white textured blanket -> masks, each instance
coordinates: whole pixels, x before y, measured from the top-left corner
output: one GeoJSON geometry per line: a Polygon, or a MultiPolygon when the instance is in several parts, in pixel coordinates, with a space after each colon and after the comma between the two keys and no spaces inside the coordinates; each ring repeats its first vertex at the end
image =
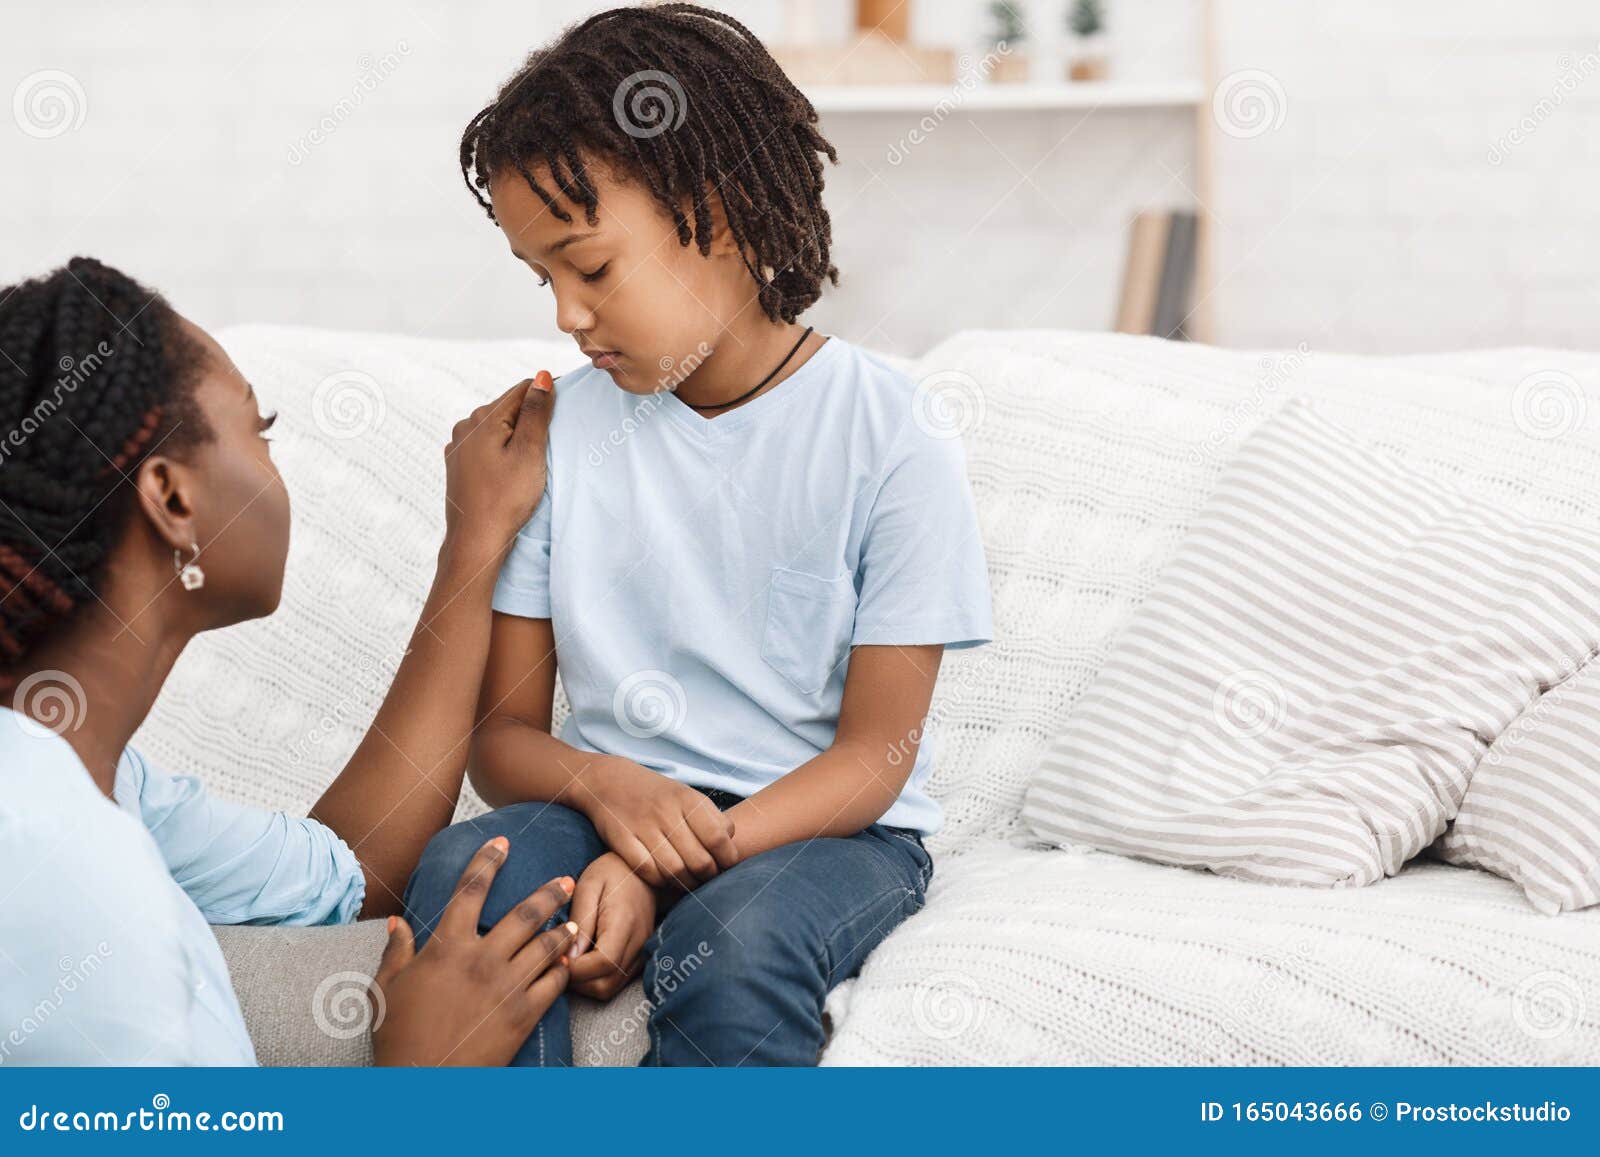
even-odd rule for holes
{"type": "Polygon", "coordinates": [[[1091,852],[1021,850],[986,840],[937,870],[929,902],[870,958],[862,975],[829,1004],[837,1030],[824,1059],[827,1064],[1498,1065],[1594,1064],[1600,1056],[1595,980],[1600,976],[1600,912],[1550,918],[1534,911],[1516,885],[1484,873],[1435,863],[1415,864],[1392,878],[1358,890],[1275,887],[1091,852]]]}

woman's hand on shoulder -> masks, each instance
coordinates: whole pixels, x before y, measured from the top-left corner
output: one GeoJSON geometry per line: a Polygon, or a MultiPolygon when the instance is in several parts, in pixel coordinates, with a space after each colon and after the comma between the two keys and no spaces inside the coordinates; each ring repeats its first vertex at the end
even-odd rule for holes
{"type": "Polygon", "coordinates": [[[506,1065],[568,983],[567,957],[577,926],[573,921],[541,933],[541,928],[570,899],[573,883],[568,877],[549,882],[516,905],[485,935],[477,931],[484,899],[508,849],[503,836],[484,844],[468,865],[430,940],[419,953],[406,920],[391,916],[389,939],[370,993],[374,1006],[373,1056],[377,1065],[454,1065],[495,1066],[506,1065]]]}
{"type": "Polygon", "coordinates": [[[554,403],[553,380],[543,369],[535,377],[518,383],[492,402],[479,406],[455,425],[446,450],[446,522],[448,539],[475,544],[496,558],[501,557],[518,530],[527,522],[545,492],[548,430],[554,403]]]}

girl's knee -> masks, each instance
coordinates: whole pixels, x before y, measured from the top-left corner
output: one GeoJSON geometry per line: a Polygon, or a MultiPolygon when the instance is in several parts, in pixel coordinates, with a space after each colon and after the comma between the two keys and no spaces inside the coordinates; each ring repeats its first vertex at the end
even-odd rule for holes
{"type": "Polygon", "coordinates": [[[424,886],[436,893],[448,895],[478,850],[491,839],[504,835],[512,847],[499,875],[549,873],[539,880],[577,874],[598,854],[598,838],[586,817],[563,806],[535,801],[510,805],[449,826],[436,833],[426,845],[412,876],[409,892],[424,886]]]}

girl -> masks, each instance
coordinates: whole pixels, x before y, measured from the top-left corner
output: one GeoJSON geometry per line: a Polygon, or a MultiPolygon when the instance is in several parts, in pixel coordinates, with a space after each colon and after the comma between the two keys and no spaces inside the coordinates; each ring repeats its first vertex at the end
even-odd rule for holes
{"type": "Polygon", "coordinates": [[[217,343],[128,276],[84,257],[48,277],[0,289],[0,685],[11,708],[0,707],[0,1026],[0,1064],[252,1065],[256,1058],[211,923],[325,924],[389,915],[391,936],[377,977],[384,1013],[373,1042],[378,1064],[506,1063],[567,982],[562,957],[576,928],[537,929],[571,896],[571,879],[514,898],[510,915],[476,936],[482,895],[507,849],[494,841],[471,850],[442,914],[450,940],[417,954],[397,898],[427,839],[448,822],[463,778],[465,745],[488,644],[489,575],[543,490],[549,393],[522,383],[457,426],[447,462],[448,528],[420,624],[371,731],[306,819],[211,799],[197,780],[152,767],[128,743],[193,635],[269,614],[279,601],[289,540],[289,505],[252,388],[217,343]]]}
{"type": "MultiPolygon", "coordinates": [[[[571,989],[604,1000],[642,970],[651,1007],[647,1064],[814,1064],[823,1041],[823,998],[922,902],[933,869],[922,838],[940,827],[940,808],[925,792],[930,753],[917,744],[944,648],[978,645],[991,636],[987,575],[960,443],[920,420],[914,383],[875,357],[795,320],[834,281],[820,154],[837,161],[809,103],[744,26],[724,14],[683,3],[605,11],[534,54],[464,131],[461,170],[517,258],[554,294],[558,323],[593,363],[561,379],[550,434],[548,488],[500,571],[470,775],[495,812],[444,831],[429,844],[405,899],[422,939],[470,853],[489,834],[509,837],[513,849],[483,911],[494,920],[527,881],[554,873],[579,877],[570,912],[580,929],[571,989]],[[558,670],[573,710],[558,739],[550,731],[558,670]]],[[[521,1064],[570,1064],[569,1012],[558,1000],[517,1056],[521,1064]]]]}

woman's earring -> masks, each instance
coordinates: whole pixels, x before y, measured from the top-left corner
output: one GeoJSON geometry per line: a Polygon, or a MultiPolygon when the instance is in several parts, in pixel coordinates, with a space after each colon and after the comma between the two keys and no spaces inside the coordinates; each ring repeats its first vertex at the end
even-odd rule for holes
{"type": "Polygon", "coordinates": [[[203,586],[205,579],[204,572],[197,564],[199,549],[197,543],[191,543],[192,556],[187,564],[182,562],[180,550],[174,549],[174,566],[183,587],[190,592],[203,586]]]}

